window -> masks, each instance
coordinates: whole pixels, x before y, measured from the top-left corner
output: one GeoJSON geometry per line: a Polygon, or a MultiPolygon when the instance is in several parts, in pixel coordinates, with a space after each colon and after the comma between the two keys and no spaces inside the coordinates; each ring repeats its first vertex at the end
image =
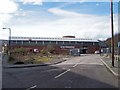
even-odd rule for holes
{"type": "Polygon", "coordinates": [[[29,41],[25,40],[24,42],[23,40],[23,45],[28,45],[29,43],[29,41]]]}
{"type": "Polygon", "coordinates": [[[36,41],[32,41],[31,40],[30,45],[36,45],[36,41]]]}
{"type": "Polygon", "coordinates": [[[45,46],[46,45],[50,44],[50,41],[44,41],[45,46]]]}
{"type": "Polygon", "coordinates": [[[93,42],[84,42],[84,45],[89,46],[93,45],[93,42]]]}
{"type": "Polygon", "coordinates": [[[63,41],[58,41],[58,44],[61,45],[63,44],[63,41]]]}
{"type": "Polygon", "coordinates": [[[65,46],[66,45],[69,45],[69,41],[64,41],[65,46]]]}
{"type": "Polygon", "coordinates": [[[77,42],[78,45],[82,45],[82,42],[77,42]]]}
{"type": "Polygon", "coordinates": [[[51,44],[56,44],[56,41],[51,41],[51,44]]]}
{"type": "Polygon", "coordinates": [[[20,40],[18,40],[17,43],[17,45],[22,45],[22,41],[20,40]]]}
{"type": "Polygon", "coordinates": [[[75,44],[75,41],[71,41],[71,44],[75,44]]]}
{"type": "Polygon", "coordinates": [[[16,40],[11,40],[11,42],[10,40],[11,44],[16,44],[16,40]]]}
{"type": "Polygon", "coordinates": [[[37,45],[43,45],[43,41],[37,41],[37,45]]]}

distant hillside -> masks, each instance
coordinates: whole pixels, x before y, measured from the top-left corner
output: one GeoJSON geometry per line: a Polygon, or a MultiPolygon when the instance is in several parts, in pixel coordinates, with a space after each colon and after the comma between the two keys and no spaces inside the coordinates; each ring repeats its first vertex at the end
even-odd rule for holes
{"type": "MultiPolygon", "coordinates": [[[[118,41],[120,41],[120,33],[115,35],[114,36],[114,44],[116,48],[118,45],[118,41]]],[[[104,42],[109,46],[111,46],[111,38],[109,38],[104,42]]]]}

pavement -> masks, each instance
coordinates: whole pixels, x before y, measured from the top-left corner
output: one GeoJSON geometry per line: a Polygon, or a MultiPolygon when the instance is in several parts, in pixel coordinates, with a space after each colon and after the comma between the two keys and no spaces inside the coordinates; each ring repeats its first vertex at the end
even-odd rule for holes
{"type": "Polygon", "coordinates": [[[102,56],[100,58],[103,63],[106,67],[115,77],[120,78],[119,72],[120,66],[119,67],[120,62],[115,59],[114,62],[114,68],[112,65],[112,59],[110,57],[102,56]]]}

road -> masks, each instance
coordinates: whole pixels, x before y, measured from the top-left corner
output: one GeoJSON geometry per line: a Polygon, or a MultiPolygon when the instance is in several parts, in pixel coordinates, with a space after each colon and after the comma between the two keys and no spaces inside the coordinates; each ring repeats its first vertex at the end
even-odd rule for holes
{"type": "Polygon", "coordinates": [[[24,68],[3,68],[3,78],[2,76],[3,84],[3,88],[117,88],[118,86],[118,82],[117,78],[110,73],[103,64],[100,59],[100,56],[98,55],[94,55],[90,54],[92,55],[84,55],[77,57],[70,58],[70,59],[66,61],[55,65],[45,66],[34,67],[24,68]]]}

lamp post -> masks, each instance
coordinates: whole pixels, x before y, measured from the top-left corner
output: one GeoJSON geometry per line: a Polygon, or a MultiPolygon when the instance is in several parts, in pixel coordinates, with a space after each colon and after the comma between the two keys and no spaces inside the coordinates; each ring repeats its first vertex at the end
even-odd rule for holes
{"type": "Polygon", "coordinates": [[[110,4],[111,10],[110,8],[111,14],[111,30],[112,38],[111,42],[112,48],[112,65],[114,68],[114,32],[113,27],[114,29],[113,24],[113,0],[110,0],[110,4]]]}
{"type": "Polygon", "coordinates": [[[11,29],[9,28],[2,28],[5,29],[9,29],[9,42],[8,51],[8,55],[10,55],[11,43],[11,29]]]}

